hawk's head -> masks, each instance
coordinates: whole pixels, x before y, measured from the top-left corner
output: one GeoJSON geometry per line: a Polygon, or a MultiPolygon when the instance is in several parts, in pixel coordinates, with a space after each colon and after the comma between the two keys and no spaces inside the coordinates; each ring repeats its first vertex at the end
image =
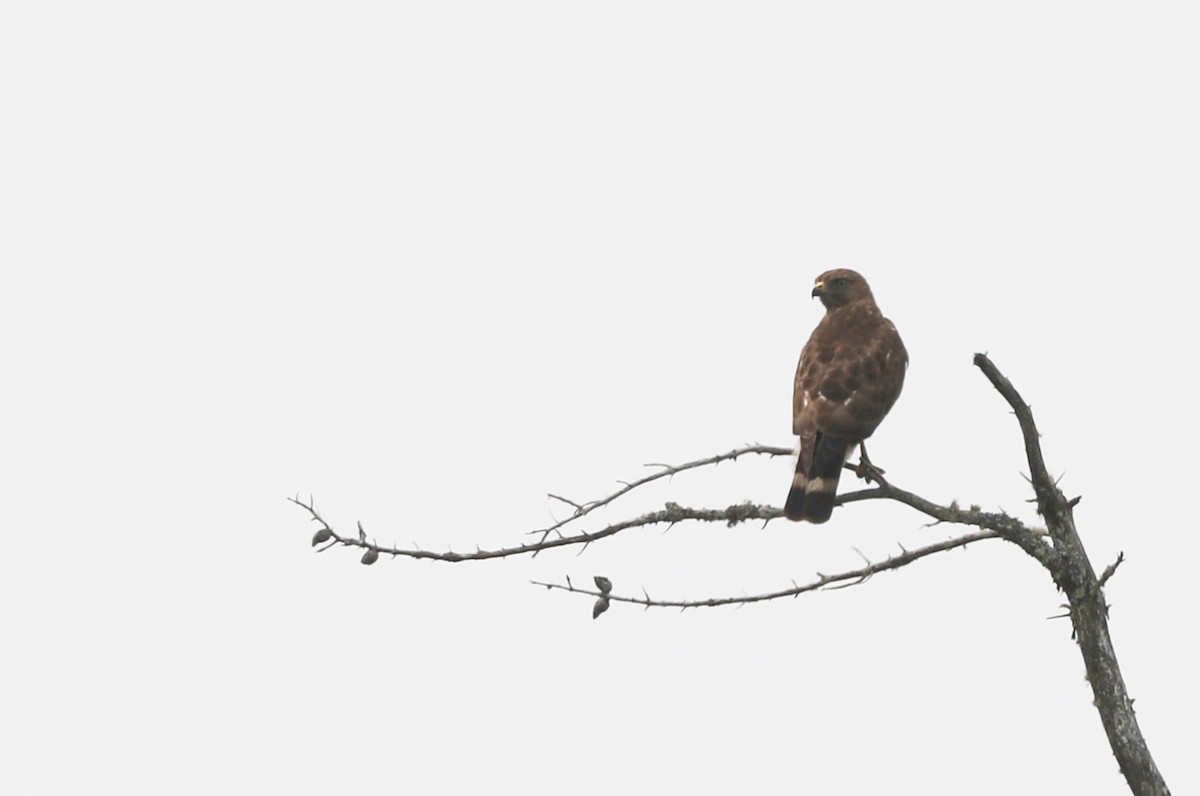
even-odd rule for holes
{"type": "Polygon", "coordinates": [[[819,276],[812,291],[812,297],[819,297],[826,309],[831,310],[864,299],[874,301],[871,292],[864,278],[855,271],[847,269],[835,269],[824,273],[819,276]]]}

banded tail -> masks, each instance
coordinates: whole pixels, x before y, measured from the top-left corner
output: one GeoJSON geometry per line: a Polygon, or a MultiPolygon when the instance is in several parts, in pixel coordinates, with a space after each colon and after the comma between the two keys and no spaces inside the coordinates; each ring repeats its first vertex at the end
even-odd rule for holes
{"type": "Polygon", "coordinates": [[[824,523],[830,518],[834,505],[838,484],[843,467],[854,446],[853,442],[818,434],[814,442],[815,451],[811,454],[811,462],[806,472],[805,460],[810,457],[803,448],[798,460],[792,486],[785,501],[784,514],[789,520],[806,521],[816,524],[824,523]]]}

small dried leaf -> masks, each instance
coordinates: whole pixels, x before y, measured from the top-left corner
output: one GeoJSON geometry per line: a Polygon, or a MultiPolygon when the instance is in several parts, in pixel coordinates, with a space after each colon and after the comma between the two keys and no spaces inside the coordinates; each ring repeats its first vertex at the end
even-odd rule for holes
{"type": "Polygon", "coordinates": [[[597,618],[608,609],[610,604],[607,597],[599,597],[595,603],[593,609],[593,619],[597,618]]]}
{"type": "Polygon", "coordinates": [[[378,560],[379,554],[377,550],[373,549],[367,549],[364,553],[361,559],[361,563],[368,566],[373,564],[378,560]]]}
{"type": "Polygon", "coordinates": [[[366,535],[361,523],[361,520],[357,523],[359,538],[360,542],[366,542],[366,535]]]}
{"type": "Polygon", "coordinates": [[[607,577],[596,575],[598,576],[594,576],[594,582],[599,591],[603,594],[606,595],[610,593],[612,589],[612,583],[607,577]]]}
{"type": "Polygon", "coordinates": [[[332,538],[332,531],[327,528],[323,528],[315,533],[312,539],[312,546],[316,546],[328,541],[332,538]]]}

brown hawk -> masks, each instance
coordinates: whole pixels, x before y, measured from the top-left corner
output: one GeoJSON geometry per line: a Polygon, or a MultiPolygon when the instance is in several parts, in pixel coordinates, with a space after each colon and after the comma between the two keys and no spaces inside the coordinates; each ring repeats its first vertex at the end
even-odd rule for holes
{"type": "Polygon", "coordinates": [[[799,460],[783,512],[788,519],[822,523],[830,519],[843,466],[855,446],[861,446],[860,477],[872,469],[862,442],[872,434],[900,395],[908,361],[907,353],[894,325],[883,317],[864,278],[853,270],[837,269],[818,276],[811,296],[820,298],[827,311],[803,349],[796,373],[793,402],[793,432],[800,437],[799,460]]]}

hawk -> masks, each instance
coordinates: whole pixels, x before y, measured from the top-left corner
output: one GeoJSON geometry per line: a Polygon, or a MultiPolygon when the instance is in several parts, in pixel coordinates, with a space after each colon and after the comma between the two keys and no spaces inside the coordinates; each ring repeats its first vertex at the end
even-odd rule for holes
{"type": "Polygon", "coordinates": [[[793,432],[800,437],[799,456],[792,485],[783,510],[788,519],[822,523],[830,519],[842,468],[854,447],[861,446],[860,478],[873,470],[863,443],[875,430],[900,395],[908,361],[907,353],[894,325],[882,315],[864,278],[853,270],[837,269],[818,276],[811,296],[819,298],[827,310],[802,351],[795,378],[793,402],[793,432]]]}

